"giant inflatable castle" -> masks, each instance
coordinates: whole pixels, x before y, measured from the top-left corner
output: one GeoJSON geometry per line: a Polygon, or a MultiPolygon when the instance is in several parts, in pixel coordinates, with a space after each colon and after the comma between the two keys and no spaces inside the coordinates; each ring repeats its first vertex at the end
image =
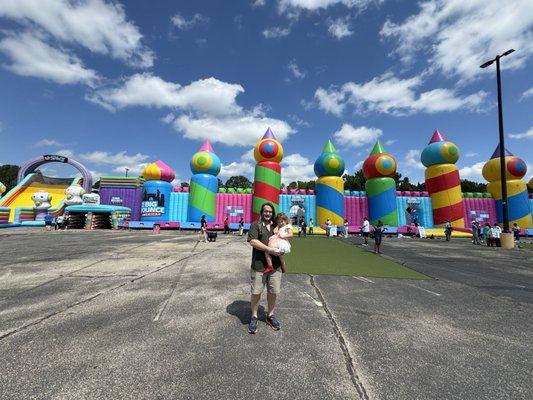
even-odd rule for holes
{"type": "MultiPolygon", "coordinates": [[[[217,176],[222,164],[208,140],[204,143],[190,161],[192,176],[189,187],[170,187],[175,174],[161,161],[148,165],[140,178],[129,178],[128,184],[123,183],[124,177],[104,177],[101,181],[100,195],[103,203],[111,204],[113,198],[115,203],[131,208],[131,220],[128,225],[133,228],[151,228],[155,223],[164,228],[198,228],[201,217],[205,216],[211,229],[222,229],[224,220],[229,217],[230,227],[235,228],[242,217],[246,226],[259,216],[260,207],[265,201],[274,204],[277,212],[284,212],[296,221],[303,216],[308,223],[312,218],[317,228],[329,220],[335,225],[343,225],[347,219],[350,231],[358,232],[365,216],[374,224],[380,221],[389,227],[389,233],[413,232],[418,225],[439,234],[447,220],[455,227],[454,231],[467,234],[473,219],[483,224],[502,223],[500,189],[498,148],[483,170],[483,175],[489,182],[487,193],[461,193],[459,170],[456,165],[460,155],[458,147],[437,130],[433,134],[420,157],[425,169],[426,192],[397,191],[393,177],[397,168],[396,158],[386,151],[378,140],[363,165],[363,172],[366,179],[365,191],[344,191],[343,174],[345,170],[345,163],[331,142],[327,142],[313,165],[317,178],[315,191],[311,190],[281,188],[283,147],[269,128],[253,149],[256,162],[253,188],[219,188],[217,176]]],[[[510,215],[511,223],[517,222],[522,229],[532,229],[533,196],[527,194],[526,183],[521,180],[526,173],[526,163],[508,152],[506,159],[510,215]]]]}
{"type": "MultiPolygon", "coordinates": [[[[483,167],[483,175],[488,182],[487,193],[461,193],[459,170],[456,165],[460,155],[459,148],[436,130],[421,154],[421,162],[425,168],[425,183],[427,191],[397,191],[393,177],[397,168],[396,158],[377,141],[364,163],[363,172],[366,179],[365,191],[344,191],[343,175],[346,164],[330,141],[326,142],[314,165],[314,170],[317,177],[315,190],[291,189],[281,188],[283,147],[269,128],[254,147],[255,168],[253,188],[218,188],[218,176],[222,164],[210,142],[206,140],[190,160],[191,177],[189,187],[173,186],[175,174],[165,162],[159,160],[147,165],[140,177],[106,176],[101,178],[99,194],[91,193],[91,177],[89,171],[76,161],[62,156],[50,155],[39,157],[25,164],[19,172],[18,185],[2,196],[6,188],[0,182],[0,227],[43,224],[44,215],[51,214],[55,217],[63,213],[69,214],[71,227],[94,229],[119,227],[126,224],[132,228],[152,228],[157,225],[164,229],[197,229],[203,215],[211,229],[222,229],[224,220],[228,218],[234,230],[243,219],[245,227],[258,217],[261,204],[271,202],[278,212],[285,212],[296,222],[303,218],[309,223],[312,218],[317,234],[325,231],[320,229],[328,219],[335,225],[343,226],[346,219],[350,232],[358,232],[365,216],[375,225],[379,221],[388,226],[388,233],[403,233],[416,232],[416,227],[423,226],[428,234],[442,235],[442,227],[448,220],[454,227],[454,234],[468,234],[473,219],[483,224],[503,223],[499,147],[483,167]],[[81,178],[59,179],[42,176],[36,168],[47,162],[67,162],[79,170],[81,178]]],[[[527,172],[526,162],[506,150],[505,161],[510,224],[517,223],[524,233],[533,235],[533,195],[528,193],[524,178],[527,172]]],[[[533,191],[533,179],[528,183],[533,191]]]]}

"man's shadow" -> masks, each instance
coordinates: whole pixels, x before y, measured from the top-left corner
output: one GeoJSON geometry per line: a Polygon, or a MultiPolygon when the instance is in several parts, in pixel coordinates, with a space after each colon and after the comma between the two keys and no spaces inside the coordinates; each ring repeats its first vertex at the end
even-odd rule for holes
{"type": "MultiPolygon", "coordinates": [[[[227,306],[226,310],[228,314],[235,316],[240,320],[241,324],[246,325],[250,322],[251,316],[251,305],[250,301],[236,300],[227,306]]],[[[264,307],[260,304],[258,312],[258,319],[260,320],[264,319],[265,311],[264,307]]]]}

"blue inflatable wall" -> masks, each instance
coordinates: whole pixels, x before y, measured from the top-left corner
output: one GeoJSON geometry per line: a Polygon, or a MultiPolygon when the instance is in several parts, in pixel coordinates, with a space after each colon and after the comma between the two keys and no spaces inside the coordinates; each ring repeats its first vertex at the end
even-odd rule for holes
{"type": "Polygon", "coordinates": [[[398,214],[399,226],[407,225],[407,220],[406,209],[410,206],[415,209],[418,217],[418,221],[419,225],[429,228],[431,228],[434,226],[432,210],[431,199],[430,197],[397,197],[396,202],[397,200],[398,214]]]}
{"type": "Polygon", "coordinates": [[[187,217],[188,203],[189,193],[183,192],[172,192],[170,202],[170,211],[169,220],[178,222],[183,223],[187,221],[187,217]]]}
{"type": "Polygon", "coordinates": [[[309,223],[309,219],[312,217],[316,227],[316,199],[315,195],[296,195],[282,194],[279,196],[280,202],[280,211],[290,216],[290,209],[295,203],[292,201],[294,200],[298,203],[301,201],[304,208],[305,208],[306,222],[309,223]]]}
{"type": "Polygon", "coordinates": [[[169,221],[170,207],[170,201],[172,186],[169,182],[156,180],[145,181],[143,185],[141,208],[141,221],[169,221]]]}

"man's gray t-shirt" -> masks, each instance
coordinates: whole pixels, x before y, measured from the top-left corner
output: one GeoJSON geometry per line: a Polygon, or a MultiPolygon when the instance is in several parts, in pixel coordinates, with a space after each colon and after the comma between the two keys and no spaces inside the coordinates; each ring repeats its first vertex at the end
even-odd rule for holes
{"type": "MultiPolygon", "coordinates": [[[[261,220],[259,220],[251,224],[250,228],[248,232],[248,236],[247,241],[249,242],[254,239],[256,239],[263,243],[264,245],[268,246],[268,240],[273,234],[272,230],[269,230],[267,228],[261,220]]],[[[266,261],[265,252],[257,249],[253,247],[252,257],[251,268],[257,271],[263,271],[267,265],[266,261]]],[[[275,256],[271,256],[272,258],[273,267],[277,269],[281,266],[281,262],[279,258],[275,256]]]]}

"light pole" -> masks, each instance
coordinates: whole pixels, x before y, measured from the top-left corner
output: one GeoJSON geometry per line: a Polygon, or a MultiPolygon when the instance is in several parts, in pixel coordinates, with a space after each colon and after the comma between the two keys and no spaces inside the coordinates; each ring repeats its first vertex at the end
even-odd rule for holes
{"type": "Polygon", "coordinates": [[[128,177],[128,174],[129,168],[125,168],[125,173],[126,171],[125,176],[128,177]]]}
{"type": "Polygon", "coordinates": [[[509,233],[509,227],[508,204],[506,171],[505,160],[505,153],[504,134],[503,121],[502,98],[501,84],[500,63],[500,58],[508,55],[514,52],[514,49],[510,49],[500,55],[498,55],[493,59],[486,62],[481,65],[480,68],[486,68],[496,62],[497,81],[498,99],[499,138],[500,166],[502,201],[503,233],[509,233]]]}

